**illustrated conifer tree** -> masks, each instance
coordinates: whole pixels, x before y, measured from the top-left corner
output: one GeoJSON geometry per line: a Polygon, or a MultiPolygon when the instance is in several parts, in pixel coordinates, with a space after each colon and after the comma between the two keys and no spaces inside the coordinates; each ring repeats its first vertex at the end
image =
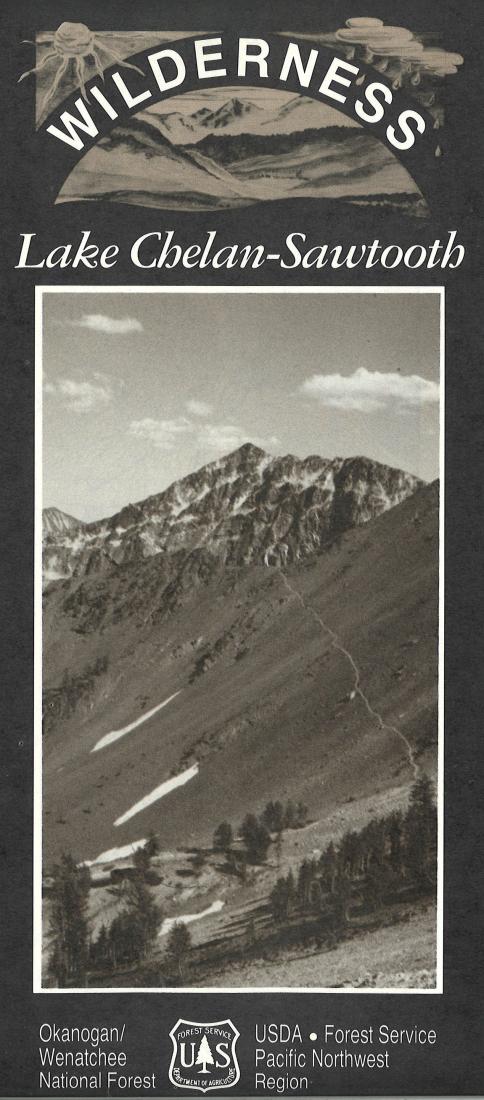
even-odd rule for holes
{"type": "Polygon", "coordinates": [[[63,854],[61,861],[54,869],[53,876],[51,927],[53,948],[50,960],[50,970],[58,986],[85,984],[89,948],[88,943],[88,929],[87,908],[90,880],[88,868],[78,867],[70,854],[63,854]]]}
{"type": "Polygon", "coordinates": [[[171,929],[168,938],[166,954],[166,961],[170,969],[176,971],[177,977],[183,982],[186,972],[188,957],[191,946],[191,938],[189,930],[183,922],[176,922],[171,929]]]}
{"type": "Polygon", "coordinates": [[[197,1072],[206,1074],[210,1072],[207,1066],[214,1064],[214,1059],[206,1036],[204,1035],[202,1038],[196,1058],[196,1065],[200,1065],[202,1068],[197,1072]]]}

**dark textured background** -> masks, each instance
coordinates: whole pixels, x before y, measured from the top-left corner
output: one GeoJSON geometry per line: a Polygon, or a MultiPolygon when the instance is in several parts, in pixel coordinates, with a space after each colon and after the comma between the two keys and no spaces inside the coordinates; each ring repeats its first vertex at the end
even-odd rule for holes
{"type": "Polygon", "coordinates": [[[1,496],[2,564],[0,580],[3,625],[0,635],[2,662],[2,827],[0,837],[0,865],[3,878],[2,963],[0,990],[0,1092],[4,1095],[37,1095],[39,1022],[85,1025],[127,1023],[129,1072],[158,1073],[161,1095],[171,1094],[167,1074],[171,1046],[168,1033],[179,1016],[204,1021],[231,1017],[242,1034],[238,1045],[242,1076],[234,1094],[251,1094],[254,1023],[278,1020],[299,1024],[305,1033],[328,1019],[346,1027],[386,1022],[393,1026],[422,1025],[439,1029],[439,1042],[434,1048],[398,1050],[389,1072],[331,1072],[313,1092],[319,1095],[477,1095],[484,1091],[479,909],[482,902],[482,677],[480,661],[483,601],[481,591],[483,490],[482,371],[483,288],[479,242],[482,171],[481,145],[484,34],[482,2],[355,2],[244,3],[238,16],[234,3],[172,2],[39,3],[8,0],[2,11],[2,103],[6,133],[2,149],[8,177],[1,210],[5,217],[2,309],[1,496]],[[195,242],[210,228],[219,229],[219,243],[280,241],[288,231],[308,232],[308,243],[369,240],[378,235],[382,243],[432,240],[454,228],[467,249],[466,262],[456,271],[362,271],[280,272],[204,271],[144,272],[119,264],[108,273],[42,272],[42,283],[155,283],[216,284],[271,283],[348,285],[445,283],[447,303],[446,386],[445,908],[444,995],[258,994],[32,994],[31,895],[32,839],[32,661],[34,284],[40,272],[12,271],[18,257],[20,232],[34,231],[48,248],[75,238],[82,228],[92,228],[94,240],[128,242],[149,229],[174,228],[178,241],[195,242]],[[43,181],[32,159],[33,82],[15,83],[29,63],[29,49],[20,42],[65,20],[84,21],[93,29],[237,29],[238,21],[252,33],[289,28],[301,32],[341,26],[350,15],[375,15],[416,31],[440,31],[444,47],[464,53],[465,64],[459,74],[444,81],[447,98],[441,192],[431,223],[415,226],[400,218],[363,225],[360,218],[319,220],[315,203],[273,204],[217,214],[150,211],[109,204],[66,204],[51,208],[42,201],[43,181]]]}

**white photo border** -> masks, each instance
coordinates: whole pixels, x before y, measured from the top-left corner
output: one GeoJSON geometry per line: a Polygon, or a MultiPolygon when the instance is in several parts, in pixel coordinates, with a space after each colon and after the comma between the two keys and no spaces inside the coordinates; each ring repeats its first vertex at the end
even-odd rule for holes
{"type": "Polygon", "coordinates": [[[444,527],[445,503],[445,286],[315,286],[188,286],[171,286],[117,285],[89,286],[36,285],[35,290],[35,445],[34,596],[34,743],[33,888],[33,992],[53,994],[98,993],[209,994],[255,994],[259,993],[314,994],[318,993],[380,995],[430,995],[443,994],[443,900],[444,866],[443,838],[444,826],[444,527]],[[429,988],[382,987],[356,988],[260,986],[242,987],[121,987],[54,988],[42,986],[42,471],[42,423],[43,300],[46,294],[77,294],[95,294],[255,294],[360,294],[430,294],[440,296],[440,366],[439,465],[440,488],[439,529],[439,620],[438,643],[438,781],[437,785],[438,841],[436,968],[436,986],[429,988]]]}

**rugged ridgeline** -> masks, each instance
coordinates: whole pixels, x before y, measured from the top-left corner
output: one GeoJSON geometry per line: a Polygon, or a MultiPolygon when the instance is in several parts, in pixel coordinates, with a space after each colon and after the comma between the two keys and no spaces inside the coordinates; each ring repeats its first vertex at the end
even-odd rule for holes
{"type": "Polygon", "coordinates": [[[44,592],[45,745],[44,764],[45,852],[48,861],[66,849],[82,860],[140,839],[154,829],[164,846],[208,843],[220,819],[239,820],[271,799],[303,799],[316,821],[351,802],[411,784],[415,764],[434,769],[437,699],[438,486],[422,486],[412,477],[364,459],[274,459],[249,444],[139,504],[129,506],[108,521],[70,527],[59,519],[44,541],[47,569],[66,574],[44,592]],[[163,792],[148,805],[144,800],[162,784],[163,792]]]}
{"type": "Polygon", "coordinates": [[[244,565],[263,561],[267,566],[295,562],[320,549],[346,530],[364,523],[405,499],[422,484],[415,477],[364,458],[326,460],[315,455],[302,460],[290,455],[276,459],[250,443],[171,485],[168,489],[141,502],[128,505],[112,517],[95,523],[83,524],[52,507],[44,512],[44,574],[46,582],[102,570],[161,554],[164,560],[173,554],[177,572],[191,553],[200,550],[227,565],[244,565]]]}
{"type": "Polygon", "coordinates": [[[68,533],[72,535],[75,530],[84,525],[74,517],[66,513],[55,507],[51,507],[43,509],[42,520],[42,528],[43,540],[55,539],[68,533]]]}
{"type": "Polygon", "coordinates": [[[299,95],[281,105],[276,91],[274,102],[268,109],[234,95],[218,107],[203,106],[190,115],[176,111],[144,110],[118,124],[86,154],[68,177],[59,196],[60,201],[98,197],[168,209],[241,209],[254,203],[275,200],[318,200],[318,217],[336,214],[335,207],[344,200],[344,208],[337,213],[344,218],[348,203],[368,202],[417,217],[428,215],[425,202],[408,172],[375,137],[358,125],[340,125],[341,116],[334,114],[335,125],[328,125],[328,106],[299,95]]]}

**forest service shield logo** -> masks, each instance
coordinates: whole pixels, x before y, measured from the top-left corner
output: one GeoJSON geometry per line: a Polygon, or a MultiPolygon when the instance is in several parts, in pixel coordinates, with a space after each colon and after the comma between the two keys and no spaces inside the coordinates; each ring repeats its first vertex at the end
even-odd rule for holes
{"type": "Polygon", "coordinates": [[[216,1089],[226,1089],[234,1086],[241,1077],[235,1049],[239,1033],[230,1020],[225,1020],[203,1023],[179,1019],[170,1032],[174,1048],[169,1070],[169,1079],[176,1087],[195,1090],[204,1093],[216,1089]]]}

